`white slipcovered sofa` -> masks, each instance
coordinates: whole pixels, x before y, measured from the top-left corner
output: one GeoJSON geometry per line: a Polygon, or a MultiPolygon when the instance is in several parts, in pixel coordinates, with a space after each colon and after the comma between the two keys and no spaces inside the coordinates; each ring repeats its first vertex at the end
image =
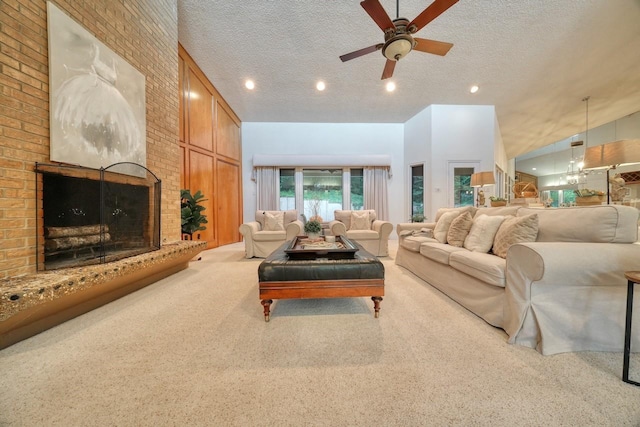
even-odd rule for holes
{"type": "Polygon", "coordinates": [[[388,221],[378,220],[375,210],[334,210],[334,216],[335,220],[329,223],[329,229],[331,234],[335,236],[346,235],[348,239],[353,239],[363,246],[365,250],[376,256],[388,256],[388,242],[390,234],[393,230],[393,225],[388,221]]]}
{"type": "MultiPolygon", "coordinates": [[[[629,206],[602,205],[598,206],[552,209],[541,209],[521,207],[487,208],[457,208],[460,215],[466,210],[473,219],[472,228],[479,222],[482,215],[506,215],[510,222],[521,221],[537,222],[537,233],[532,241],[508,245],[505,258],[489,253],[467,250],[467,238],[461,248],[428,236],[438,229],[438,221],[452,209],[439,209],[435,223],[421,224],[398,224],[399,246],[395,262],[429,283],[489,323],[507,331],[508,342],[535,348],[544,355],[575,351],[622,351],[624,340],[626,289],[625,271],[640,270],[640,246],[637,242],[639,211],[629,206]]],[[[636,316],[632,330],[632,347],[640,349],[640,316],[636,316]]],[[[636,307],[640,307],[640,298],[636,298],[636,307]]],[[[438,235],[442,241],[442,229],[438,235]]],[[[497,237],[493,244],[498,246],[497,237]]]]}
{"type": "Polygon", "coordinates": [[[242,224],[239,228],[240,233],[243,235],[245,243],[245,254],[246,258],[252,258],[254,257],[265,258],[286,241],[293,239],[294,237],[302,234],[303,224],[298,218],[297,210],[288,210],[286,211],[256,211],[255,216],[255,221],[242,224]]]}

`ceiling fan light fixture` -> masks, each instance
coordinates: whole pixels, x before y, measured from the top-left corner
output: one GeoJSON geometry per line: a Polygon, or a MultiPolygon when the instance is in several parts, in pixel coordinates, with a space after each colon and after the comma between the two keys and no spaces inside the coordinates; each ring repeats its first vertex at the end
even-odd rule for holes
{"type": "Polygon", "coordinates": [[[383,55],[388,59],[397,61],[405,56],[413,49],[414,45],[413,39],[410,35],[406,34],[401,34],[393,37],[386,41],[382,49],[383,55]]]}

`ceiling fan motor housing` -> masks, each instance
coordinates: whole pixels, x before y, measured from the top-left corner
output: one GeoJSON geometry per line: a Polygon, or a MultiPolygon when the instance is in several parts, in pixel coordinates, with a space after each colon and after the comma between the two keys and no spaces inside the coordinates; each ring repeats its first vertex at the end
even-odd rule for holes
{"type": "Polygon", "coordinates": [[[385,42],[381,53],[388,59],[397,61],[407,55],[414,47],[416,43],[411,35],[407,32],[407,25],[409,24],[409,20],[405,18],[398,18],[393,21],[395,28],[385,31],[385,42]]]}

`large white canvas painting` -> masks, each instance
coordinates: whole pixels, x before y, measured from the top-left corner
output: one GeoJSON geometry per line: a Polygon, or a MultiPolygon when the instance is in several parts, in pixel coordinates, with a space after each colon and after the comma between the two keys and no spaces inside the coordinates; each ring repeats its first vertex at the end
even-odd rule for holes
{"type": "MultiPolygon", "coordinates": [[[[50,99],[50,160],[95,168],[105,167],[120,162],[131,162],[146,166],[145,80],[141,73],[98,40],[80,25],[51,3],[47,1],[49,48],[50,99]]],[[[118,168],[118,172],[136,174],[124,168],[118,168]]]]}

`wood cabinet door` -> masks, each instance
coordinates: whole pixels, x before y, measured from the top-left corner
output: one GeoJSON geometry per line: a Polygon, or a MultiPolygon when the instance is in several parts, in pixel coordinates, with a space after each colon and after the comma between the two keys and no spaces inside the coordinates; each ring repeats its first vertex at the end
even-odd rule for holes
{"type": "Polygon", "coordinates": [[[206,86],[195,73],[189,70],[188,79],[189,84],[188,101],[188,120],[189,142],[190,144],[212,152],[213,150],[213,127],[212,123],[213,111],[213,96],[206,86]]]}
{"type": "Polygon", "coordinates": [[[190,167],[189,186],[192,194],[195,194],[199,189],[206,198],[201,204],[206,207],[202,214],[206,215],[208,223],[204,224],[205,230],[194,233],[193,240],[200,240],[208,242],[207,248],[217,247],[216,237],[216,230],[215,187],[211,172],[214,166],[213,164],[214,160],[212,156],[204,154],[194,151],[190,151],[190,167]]]}
{"type": "Polygon", "coordinates": [[[241,179],[239,166],[219,159],[216,164],[216,176],[218,203],[217,216],[218,244],[223,245],[241,241],[240,240],[239,228],[241,224],[241,196],[240,185],[241,179]]]}

